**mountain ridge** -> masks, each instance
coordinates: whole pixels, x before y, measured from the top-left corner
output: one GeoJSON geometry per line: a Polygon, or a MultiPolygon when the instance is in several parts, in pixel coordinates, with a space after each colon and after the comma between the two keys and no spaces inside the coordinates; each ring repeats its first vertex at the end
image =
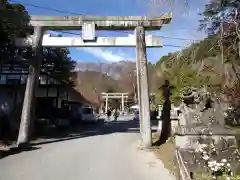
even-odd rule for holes
{"type": "Polygon", "coordinates": [[[126,61],[114,62],[93,62],[77,62],[76,66],[74,71],[76,72],[80,71],[84,72],[85,71],[94,71],[102,73],[112,77],[115,79],[119,79],[120,75],[124,73],[128,73],[134,71],[136,68],[135,62],[124,60],[126,61]]]}

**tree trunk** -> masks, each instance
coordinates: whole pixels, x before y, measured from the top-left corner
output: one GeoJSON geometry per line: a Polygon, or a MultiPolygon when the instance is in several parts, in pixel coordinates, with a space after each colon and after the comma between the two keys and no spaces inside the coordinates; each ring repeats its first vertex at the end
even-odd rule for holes
{"type": "Polygon", "coordinates": [[[236,43],[236,47],[235,45],[237,52],[236,57],[235,59],[231,61],[232,67],[238,81],[240,81],[240,76],[239,72],[238,68],[239,70],[240,60],[240,37],[238,37],[238,39],[236,43]]]}
{"type": "Polygon", "coordinates": [[[171,104],[170,100],[165,100],[164,105],[163,103],[162,118],[162,123],[161,134],[159,140],[154,143],[154,145],[159,146],[165,143],[170,136],[171,134],[171,104]]]}
{"type": "Polygon", "coordinates": [[[239,41],[238,39],[238,58],[240,61],[240,37],[238,37],[239,41]]]}

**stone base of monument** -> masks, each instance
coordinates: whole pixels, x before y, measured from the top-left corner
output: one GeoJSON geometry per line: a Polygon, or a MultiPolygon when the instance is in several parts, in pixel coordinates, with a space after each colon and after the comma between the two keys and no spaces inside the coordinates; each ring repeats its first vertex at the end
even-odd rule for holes
{"type": "MultiPolygon", "coordinates": [[[[178,118],[171,118],[171,130],[172,134],[175,134],[177,129],[178,128],[180,123],[178,118]]],[[[161,133],[162,127],[162,120],[159,120],[158,123],[158,127],[157,132],[161,133]]]]}
{"type": "Polygon", "coordinates": [[[237,145],[236,136],[238,135],[230,130],[232,129],[221,127],[223,126],[213,126],[215,127],[207,126],[209,127],[201,126],[189,127],[179,126],[176,131],[175,135],[176,139],[176,145],[178,148],[185,149],[196,149],[199,143],[199,139],[204,138],[202,139],[211,138],[213,139],[215,144],[224,143],[228,143],[237,145]]]}
{"type": "Polygon", "coordinates": [[[211,136],[207,134],[205,135],[184,135],[178,136],[180,135],[175,135],[176,147],[180,148],[181,149],[187,149],[185,150],[191,149],[195,149],[199,146],[199,142],[200,138],[206,139],[210,137],[213,139],[216,144],[232,144],[236,146],[237,146],[236,137],[235,135],[214,135],[214,134],[211,136]]]}
{"type": "Polygon", "coordinates": [[[231,170],[236,174],[240,174],[240,154],[239,149],[240,141],[236,139],[239,138],[239,134],[231,129],[226,128],[225,114],[224,113],[226,109],[226,104],[220,103],[217,101],[214,102],[213,108],[208,109],[204,109],[206,97],[199,92],[201,99],[198,105],[194,103],[193,98],[192,100],[193,95],[183,94],[183,101],[193,105],[189,106],[183,103],[178,107],[182,112],[179,117],[180,121],[180,125],[175,129],[175,135],[176,150],[177,154],[176,158],[181,160],[182,164],[178,162],[179,168],[183,167],[182,171],[186,171],[189,177],[193,174],[193,177],[187,179],[212,179],[211,175],[217,169],[213,170],[209,167],[212,165],[210,162],[219,163],[213,167],[216,167],[220,165],[226,167],[230,164],[231,170]],[[209,175],[204,177],[200,175],[209,175]]]}
{"type": "Polygon", "coordinates": [[[201,127],[189,128],[179,127],[175,135],[175,139],[176,147],[178,148],[186,167],[189,172],[197,173],[198,172],[209,172],[206,165],[206,161],[202,157],[202,152],[198,150],[200,146],[204,144],[208,146],[214,144],[216,151],[216,155],[211,155],[216,162],[221,162],[222,159],[226,159],[231,165],[232,169],[235,173],[240,173],[240,156],[237,145],[237,139],[236,141],[237,134],[232,132],[228,129],[223,127],[218,126],[214,126],[214,128],[206,127],[201,127]]]}

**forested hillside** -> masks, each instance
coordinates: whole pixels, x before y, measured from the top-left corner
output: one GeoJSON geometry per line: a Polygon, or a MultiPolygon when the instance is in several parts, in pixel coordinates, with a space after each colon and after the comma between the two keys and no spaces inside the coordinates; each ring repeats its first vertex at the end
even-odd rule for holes
{"type": "MultiPolygon", "coordinates": [[[[171,53],[161,58],[155,65],[155,73],[157,77],[157,84],[160,84],[167,78],[175,88],[173,91],[172,101],[179,101],[179,95],[183,87],[193,86],[198,88],[205,87],[211,92],[220,94],[229,95],[237,100],[239,87],[239,69],[240,61],[239,54],[240,30],[239,26],[240,22],[240,1],[222,1],[213,0],[205,5],[205,9],[202,15],[202,19],[199,23],[199,28],[207,33],[208,37],[202,41],[191,45],[191,46],[179,52],[171,53]],[[221,17],[218,15],[222,15],[222,19],[226,19],[229,21],[221,21],[221,17]],[[225,13],[227,9],[229,13],[225,13]]],[[[157,92],[157,101],[161,101],[162,97],[160,92],[157,92]]]]}
{"type": "MultiPolygon", "coordinates": [[[[149,78],[150,91],[157,94],[156,102],[161,102],[161,93],[158,89],[164,81],[167,78],[175,88],[173,92],[172,100],[176,102],[179,98],[179,94],[183,87],[189,86],[193,86],[198,88],[205,87],[210,91],[218,92],[227,87],[231,87],[237,78],[232,63],[234,58],[233,54],[229,53],[229,48],[224,47],[223,54],[223,61],[222,63],[221,44],[219,41],[221,35],[217,34],[208,37],[202,41],[191,45],[191,46],[178,52],[172,53],[162,57],[156,64],[148,64],[149,78]]],[[[79,81],[83,88],[82,90],[89,88],[93,89],[96,88],[100,92],[111,90],[117,92],[128,92],[133,93],[134,87],[136,86],[135,63],[131,62],[128,63],[134,66],[126,71],[122,70],[126,66],[121,66],[120,62],[118,66],[123,68],[118,72],[118,78],[115,78],[116,76],[107,75],[109,71],[113,71],[114,65],[109,64],[107,68],[105,66],[105,71],[79,71],[79,81]],[[91,79],[91,84],[89,80],[89,79],[91,79]]],[[[85,69],[92,69],[92,65],[96,67],[93,63],[85,69]]],[[[92,91],[84,90],[89,93],[92,91]]],[[[88,96],[93,96],[89,94],[88,96]]]]}
{"type": "MultiPolygon", "coordinates": [[[[73,79],[75,82],[77,90],[84,94],[87,99],[97,101],[98,97],[97,96],[102,92],[125,92],[129,93],[132,98],[135,94],[137,95],[136,63],[129,61],[122,61],[118,63],[98,63],[90,62],[92,63],[86,62],[87,63],[82,62],[77,64],[75,71],[72,75],[73,79]]],[[[158,87],[158,78],[155,72],[155,65],[149,64],[149,77],[150,91],[155,92],[158,87]]]]}
{"type": "MultiPolygon", "coordinates": [[[[207,4],[205,6],[205,11],[201,14],[202,19],[199,23],[199,29],[207,33],[208,37],[200,42],[195,43],[179,52],[171,53],[163,57],[155,64],[148,64],[150,92],[156,93],[156,101],[161,102],[162,98],[159,88],[166,78],[171,81],[169,82],[175,87],[173,91],[172,101],[177,102],[181,91],[184,87],[193,86],[197,88],[205,87],[211,92],[220,94],[229,95],[229,94],[233,97],[238,96],[239,82],[240,75],[239,71],[240,59],[240,25],[240,1],[236,0],[230,1],[224,1],[212,0],[207,4]],[[221,19],[225,19],[227,21],[221,21],[221,19]]],[[[96,75],[95,79],[102,77],[102,81],[96,81],[105,88],[99,88],[99,86],[91,82],[91,86],[103,90],[101,89],[107,90],[111,85],[112,90],[116,91],[120,91],[133,93],[136,85],[136,78],[134,68],[132,68],[125,71],[118,71],[118,79],[110,73],[109,74],[111,81],[105,79],[105,76],[100,76],[96,75]]],[[[115,72],[110,66],[100,73],[115,72]]],[[[126,67],[119,63],[117,67],[126,67]]]]}

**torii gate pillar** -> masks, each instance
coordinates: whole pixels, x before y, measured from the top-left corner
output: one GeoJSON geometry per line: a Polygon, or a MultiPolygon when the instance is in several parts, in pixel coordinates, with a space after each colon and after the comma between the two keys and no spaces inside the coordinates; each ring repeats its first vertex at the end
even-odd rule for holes
{"type": "Polygon", "coordinates": [[[29,140],[29,134],[33,127],[35,110],[35,96],[38,85],[39,78],[42,59],[40,54],[41,52],[41,47],[43,35],[43,27],[39,26],[35,26],[34,29],[34,35],[32,47],[33,53],[32,62],[29,67],[29,74],[27,80],[22,110],[20,127],[19,132],[17,143],[18,146],[27,144],[29,140]]]}
{"type": "Polygon", "coordinates": [[[108,96],[107,94],[105,101],[105,113],[107,113],[108,109],[108,96]]]}
{"type": "Polygon", "coordinates": [[[125,108],[124,110],[124,95],[122,93],[121,106],[122,107],[121,111],[124,112],[125,108]]]}

